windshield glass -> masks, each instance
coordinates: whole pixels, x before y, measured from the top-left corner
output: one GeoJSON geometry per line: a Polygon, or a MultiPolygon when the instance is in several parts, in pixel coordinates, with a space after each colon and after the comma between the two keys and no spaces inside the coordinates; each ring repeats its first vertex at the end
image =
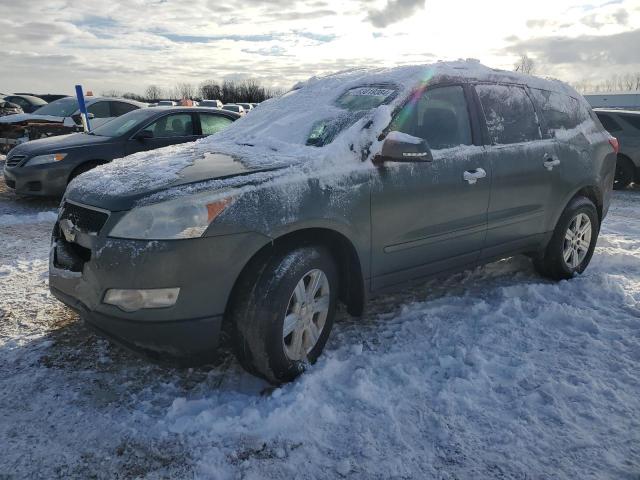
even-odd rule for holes
{"type": "Polygon", "coordinates": [[[40,115],[46,115],[62,117],[67,117],[73,114],[79,108],[77,99],[71,98],[63,98],[50,103],[43,106],[37,109],[34,113],[40,115]]]}
{"type": "Polygon", "coordinates": [[[118,137],[126,133],[137,126],[142,122],[154,115],[157,112],[147,109],[137,109],[139,110],[134,110],[112,120],[99,127],[95,128],[91,133],[95,135],[110,137],[118,137]]]}
{"type": "Polygon", "coordinates": [[[396,95],[397,91],[392,88],[385,88],[365,86],[350,89],[344,93],[334,103],[344,111],[329,119],[323,119],[315,122],[307,139],[306,144],[312,146],[323,146],[330,143],[344,130],[363,117],[367,111],[371,110],[379,106],[390,102],[396,95]]]}

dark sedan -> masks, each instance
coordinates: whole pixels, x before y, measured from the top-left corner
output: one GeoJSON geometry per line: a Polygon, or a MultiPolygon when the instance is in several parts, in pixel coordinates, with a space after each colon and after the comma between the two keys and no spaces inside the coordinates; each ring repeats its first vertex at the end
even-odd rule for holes
{"type": "Polygon", "coordinates": [[[4,98],[5,101],[15,104],[21,107],[24,113],[32,113],[41,107],[48,104],[48,102],[38,97],[32,95],[20,94],[12,94],[14,95],[9,95],[4,98]]]}
{"type": "Polygon", "coordinates": [[[98,165],[138,152],[193,141],[220,131],[241,116],[236,113],[224,110],[192,107],[178,108],[155,107],[131,111],[95,129],[89,133],[79,133],[54,137],[27,142],[16,147],[7,156],[4,169],[4,176],[6,184],[20,194],[47,196],[61,196],[72,179],[98,165]]]}

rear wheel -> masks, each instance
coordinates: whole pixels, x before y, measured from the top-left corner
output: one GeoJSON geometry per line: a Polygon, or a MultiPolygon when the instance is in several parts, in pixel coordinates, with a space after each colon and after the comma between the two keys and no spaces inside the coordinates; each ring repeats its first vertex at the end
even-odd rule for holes
{"type": "Polygon", "coordinates": [[[630,159],[620,155],[617,157],[616,168],[614,183],[614,189],[618,190],[623,189],[627,187],[633,182],[635,175],[635,169],[633,164],[630,159]]]}
{"type": "Polygon", "coordinates": [[[319,246],[307,246],[273,256],[266,261],[254,276],[245,278],[239,286],[240,290],[232,308],[231,317],[234,327],[233,338],[237,357],[245,369],[266,379],[275,384],[290,381],[303,372],[308,364],[316,361],[324,348],[333,324],[338,292],[338,278],[337,267],[333,258],[326,248],[319,246]]]}
{"type": "Polygon", "coordinates": [[[539,273],[547,277],[558,280],[572,278],[575,274],[583,272],[591,260],[599,232],[599,220],[597,210],[592,201],[584,197],[578,197],[573,199],[562,214],[554,231],[551,239],[543,255],[535,260],[534,264],[539,273]]]}

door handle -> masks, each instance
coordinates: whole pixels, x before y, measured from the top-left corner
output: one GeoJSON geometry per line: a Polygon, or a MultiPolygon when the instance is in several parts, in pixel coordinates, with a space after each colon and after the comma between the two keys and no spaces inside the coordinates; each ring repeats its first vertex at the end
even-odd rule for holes
{"type": "Polygon", "coordinates": [[[474,170],[469,170],[464,172],[463,177],[465,181],[472,185],[476,183],[478,179],[485,178],[487,175],[485,170],[481,168],[477,168],[474,170]]]}
{"type": "Polygon", "coordinates": [[[543,164],[545,168],[549,171],[552,171],[554,167],[560,165],[561,162],[558,158],[552,157],[548,155],[545,155],[545,160],[543,164]]]}

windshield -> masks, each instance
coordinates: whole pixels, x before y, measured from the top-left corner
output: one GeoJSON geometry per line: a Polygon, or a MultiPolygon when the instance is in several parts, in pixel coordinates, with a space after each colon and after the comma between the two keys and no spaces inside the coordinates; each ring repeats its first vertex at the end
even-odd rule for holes
{"type": "Polygon", "coordinates": [[[73,98],[63,98],[50,103],[43,106],[34,111],[35,114],[62,117],[68,117],[78,110],[78,101],[73,98]]]}
{"type": "Polygon", "coordinates": [[[336,100],[335,105],[344,110],[333,117],[317,121],[313,126],[306,142],[307,145],[320,147],[330,143],[344,130],[363,117],[367,111],[371,110],[379,106],[390,102],[396,95],[397,91],[391,87],[384,88],[378,87],[364,86],[350,89],[344,93],[336,100]]]}
{"type": "Polygon", "coordinates": [[[134,110],[112,120],[94,129],[91,133],[95,135],[110,137],[118,137],[123,135],[140,124],[140,123],[153,116],[157,112],[147,109],[137,109],[139,110],[134,110]]]}

